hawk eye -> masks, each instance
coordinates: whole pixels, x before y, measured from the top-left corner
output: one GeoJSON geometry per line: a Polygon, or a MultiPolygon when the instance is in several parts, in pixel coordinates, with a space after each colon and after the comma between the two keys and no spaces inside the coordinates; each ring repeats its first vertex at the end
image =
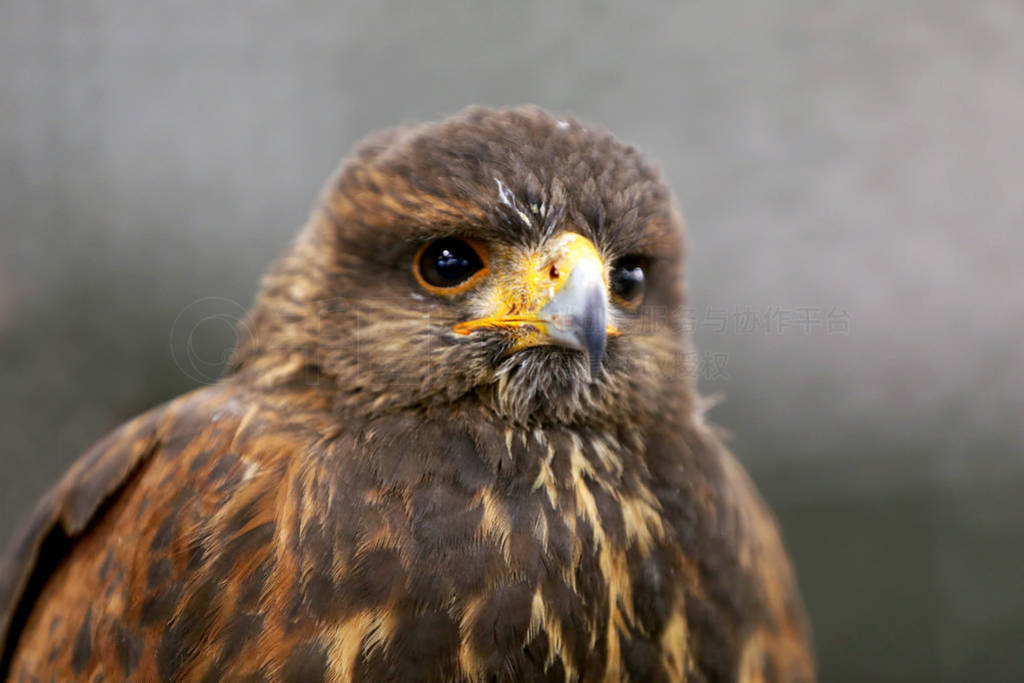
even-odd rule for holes
{"type": "Polygon", "coordinates": [[[482,249],[469,241],[457,238],[444,238],[426,244],[417,252],[414,265],[414,273],[420,285],[429,291],[438,293],[451,294],[465,291],[488,272],[487,261],[482,249]]]}
{"type": "Polygon", "coordinates": [[[616,261],[611,269],[610,280],[612,294],[619,303],[627,307],[633,307],[639,304],[643,297],[646,286],[645,268],[647,264],[645,258],[638,256],[624,256],[616,261]]]}

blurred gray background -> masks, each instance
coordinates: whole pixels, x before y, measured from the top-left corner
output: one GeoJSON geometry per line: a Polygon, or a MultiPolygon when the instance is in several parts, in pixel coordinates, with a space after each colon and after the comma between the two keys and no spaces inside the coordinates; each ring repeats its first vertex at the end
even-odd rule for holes
{"type": "Polygon", "coordinates": [[[822,676],[825,681],[1024,680],[1024,267],[1024,5],[1016,0],[866,0],[765,2],[505,3],[196,2],[141,3],[124,0],[7,0],[0,10],[0,543],[35,500],[94,439],[124,419],[214,377],[234,338],[226,322],[248,305],[261,272],[299,228],[322,182],[353,144],[372,130],[400,122],[433,119],[471,104],[534,103],[607,126],[657,159],[680,197],[690,226],[689,274],[703,388],[724,398],[711,416],[735,434],[732,443],[782,520],[812,615],[822,676]]]}

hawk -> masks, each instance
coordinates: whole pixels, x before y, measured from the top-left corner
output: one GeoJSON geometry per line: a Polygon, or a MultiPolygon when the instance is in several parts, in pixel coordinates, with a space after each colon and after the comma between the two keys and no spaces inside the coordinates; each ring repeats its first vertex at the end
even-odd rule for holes
{"type": "Polygon", "coordinates": [[[39,503],[0,565],[0,676],[13,680],[314,681],[809,681],[814,677],[804,610],[776,526],[743,470],[705,421],[687,362],[691,349],[675,318],[684,305],[682,221],[668,188],[640,154],[602,129],[531,108],[471,109],[442,122],[392,129],[364,142],[328,183],[298,239],[266,275],[224,378],[131,420],[93,446],[39,503]]]}

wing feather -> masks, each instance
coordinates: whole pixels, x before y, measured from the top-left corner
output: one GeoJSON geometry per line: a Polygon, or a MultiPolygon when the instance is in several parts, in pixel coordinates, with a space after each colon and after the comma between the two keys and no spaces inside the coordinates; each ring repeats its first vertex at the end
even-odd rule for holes
{"type": "Polygon", "coordinates": [[[104,504],[122,487],[155,450],[157,443],[157,425],[164,408],[160,407],[139,417],[114,430],[90,448],[37,504],[31,515],[15,534],[0,562],[0,642],[2,649],[0,660],[0,679],[4,679],[18,638],[19,623],[24,621],[30,611],[34,597],[74,539],[88,527],[104,504]]]}

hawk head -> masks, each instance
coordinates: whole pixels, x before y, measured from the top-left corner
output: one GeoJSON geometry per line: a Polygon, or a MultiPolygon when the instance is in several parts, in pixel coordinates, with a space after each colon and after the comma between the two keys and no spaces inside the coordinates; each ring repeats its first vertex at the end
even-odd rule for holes
{"type": "Polygon", "coordinates": [[[617,141],[606,131],[530,107],[495,111],[475,107],[443,122],[389,130],[367,140],[330,180],[297,242],[269,274],[244,329],[233,367],[268,383],[301,374],[336,391],[339,406],[368,412],[408,408],[431,410],[439,406],[482,406],[509,423],[522,426],[650,419],[693,394],[685,368],[687,348],[676,320],[684,302],[682,282],[682,222],[668,189],[635,149],[617,141]]]}

